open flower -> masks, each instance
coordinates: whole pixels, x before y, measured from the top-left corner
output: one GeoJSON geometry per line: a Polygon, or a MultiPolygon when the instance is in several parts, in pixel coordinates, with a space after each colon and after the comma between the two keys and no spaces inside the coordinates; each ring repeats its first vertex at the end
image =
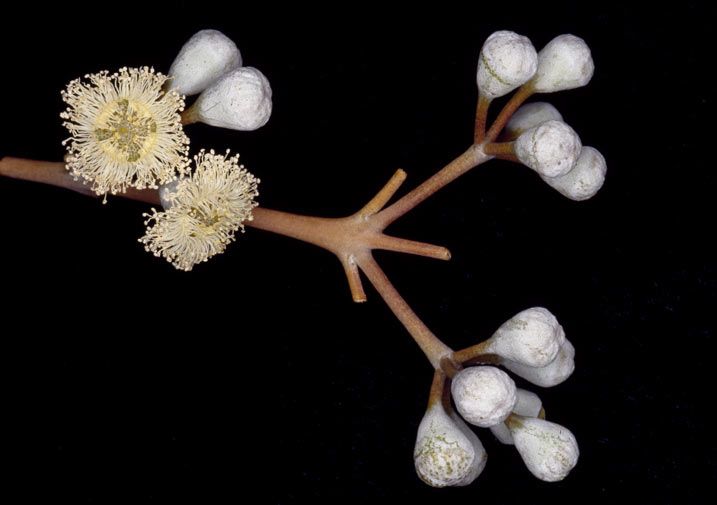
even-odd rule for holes
{"type": "Polygon", "coordinates": [[[257,204],[254,199],[258,194],[257,186],[260,181],[238,164],[239,156],[218,155],[211,151],[207,154],[203,150],[194,157],[196,168],[191,176],[181,179],[176,184],[176,189],[165,192],[162,198],[168,203],[162,213],[152,209],[152,214],[146,214],[148,227],[145,235],[140,240],[148,251],[159,257],[164,257],[178,269],[188,271],[195,265],[223,252],[228,244],[233,241],[237,230],[243,230],[243,222],[252,219],[251,212],[257,204]]]}
{"type": "Polygon", "coordinates": [[[189,140],[183,131],[179,114],[184,108],[184,98],[175,92],[163,92],[162,87],[167,77],[147,67],[137,68],[123,68],[114,74],[104,71],[71,81],[61,95],[68,107],[61,115],[71,137],[64,142],[68,152],[67,168],[73,176],[91,182],[93,191],[99,194],[123,192],[130,186],[139,189],[152,188],[175,179],[178,173],[184,173],[189,162],[187,158],[189,140]]]}

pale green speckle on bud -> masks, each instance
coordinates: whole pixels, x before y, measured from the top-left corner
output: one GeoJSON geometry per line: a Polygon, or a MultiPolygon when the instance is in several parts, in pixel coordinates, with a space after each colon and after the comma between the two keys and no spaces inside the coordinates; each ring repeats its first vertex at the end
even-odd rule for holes
{"type": "Polygon", "coordinates": [[[245,131],[255,130],[265,125],[269,120],[272,110],[272,91],[268,80],[260,71],[252,67],[243,67],[227,73],[203,92],[187,112],[187,116],[192,119],[213,126],[245,131]]]}
{"type": "Polygon", "coordinates": [[[490,427],[504,421],[513,410],[516,400],[516,390],[514,382],[506,373],[499,369],[491,366],[479,366],[465,368],[456,374],[451,385],[451,391],[457,410],[466,421],[479,427],[490,427]]]}
{"type": "Polygon", "coordinates": [[[516,447],[529,471],[539,479],[548,482],[553,482],[563,480],[577,463],[579,456],[579,449],[575,438],[569,430],[557,424],[542,419],[513,415],[507,421],[516,447]]]}
{"type": "Polygon", "coordinates": [[[431,406],[424,416],[419,426],[414,453],[415,467],[418,475],[424,482],[433,487],[462,486],[468,485],[475,480],[484,468],[487,460],[487,454],[479,439],[458,416],[448,414],[440,402],[431,406]]]}
{"type": "Polygon", "coordinates": [[[555,38],[546,45],[538,54],[538,69],[531,84],[536,92],[547,93],[571,89],[584,86],[590,81],[594,71],[594,65],[590,50],[584,40],[574,35],[564,34],[555,38]]]}
{"type": "Polygon", "coordinates": [[[539,125],[547,121],[553,120],[562,121],[562,116],[558,110],[552,105],[546,102],[535,102],[521,106],[513,115],[507,124],[505,129],[508,139],[514,139],[521,135],[524,131],[539,125]]]}
{"type": "Polygon", "coordinates": [[[216,30],[207,29],[197,32],[184,44],[171,66],[169,73],[171,78],[170,88],[185,96],[193,95],[201,92],[226,73],[242,66],[242,58],[239,50],[234,42],[222,33],[216,30]]]}
{"type": "Polygon", "coordinates": [[[582,148],[581,153],[573,169],[566,174],[558,177],[543,177],[544,181],[563,195],[570,199],[577,201],[582,201],[590,198],[596,194],[602,186],[604,182],[607,168],[605,159],[597,149],[587,146],[582,148]]]}
{"type": "Polygon", "coordinates": [[[534,367],[540,367],[548,365],[555,359],[562,344],[565,340],[564,330],[552,313],[543,307],[534,307],[520,312],[502,324],[494,334],[486,343],[485,352],[496,354],[502,358],[534,367]]]}
{"type": "Polygon", "coordinates": [[[512,91],[532,78],[536,71],[538,62],[536,50],[528,38],[509,31],[497,31],[490,35],[486,40],[481,50],[477,71],[477,83],[481,95],[489,100],[502,96],[512,91]]]}
{"type": "Polygon", "coordinates": [[[513,373],[527,380],[536,385],[543,387],[551,387],[559,384],[565,381],[573,372],[575,368],[575,349],[567,338],[561,345],[559,350],[554,360],[544,367],[535,367],[507,360],[504,360],[501,364],[513,373]]]}
{"type": "Polygon", "coordinates": [[[567,174],[574,166],[580,154],[582,146],[579,136],[573,129],[562,121],[550,120],[524,131],[515,142],[515,154],[521,162],[542,176],[549,177],[556,177],[567,174]]]}

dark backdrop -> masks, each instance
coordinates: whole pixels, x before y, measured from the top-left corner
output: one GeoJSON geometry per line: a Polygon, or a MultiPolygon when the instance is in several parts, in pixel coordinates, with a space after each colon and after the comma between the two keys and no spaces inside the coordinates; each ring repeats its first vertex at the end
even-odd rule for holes
{"type": "Polygon", "coordinates": [[[252,134],[192,125],[188,130],[194,147],[232,148],[262,181],[260,203],[267,207],[333,217],[354,212],[400,167],[408,170],[410,188],[464,150],[470,141],[475,99],[475,64],[484,38],[499,28],[529,35],[538,49],[557,34],[571,32],[588,40],[597,66],[590,86],[549,97],[585,141],[603,151],[609,166],[606,185],[595,199],[580,204],[564,199],[525,167],[495,160],[460,179],[392,227],[395,234],[448,246],[454,254],[451,263],[378,253],[380,263],[427,324],[456,349],[487,337],[502,321],[528,306],[546,305],[559,317],[577,350],[577,371],[566,384],[540,392],[550,418],[572,429],[580,442],[582,460],[565,482],[546,485],[530,476],[513,448],[500,446],[486,430],[479,433],[489,453],[489,464],[477,482],[465,489],[432,490],[416,479],[411,453],[432,374],[425,358],[372,290],[368,304],[352,305],[340,265],[331,255],[307,245],[251,229],[227,253],[186,274],[151,256],[138,243],[146,205],[113,198],[108,205],[70,192],[18,181],[0,180],[3,276],[3,450],[12,468],[4,502],[85,503],[346,503],[389,502],[574,503],[576,499],[636,503],[699,503],[716,469],[712,413],[716,278],[714,231],[714,162],[708,163],[708,108],[713,105],[711,12],[696,2],[682,2],[670,11],[597,5],[498,5],[407,7],[395,15],[367,5],[315,8],[268,6],[261,11],[239,4],[183,3],[156,6],[107,3],[49,9],[35,4],[6,7],[2,31],[2,150],[11,155],[57,160],[63,155],[60,90],[71,78],[104,69],[151,64],[165,73],[182,43],[200,28],[218,28],[238,42],[246,64],[260,68],[272,82],[275,109],[269,125],[252,134]]]}

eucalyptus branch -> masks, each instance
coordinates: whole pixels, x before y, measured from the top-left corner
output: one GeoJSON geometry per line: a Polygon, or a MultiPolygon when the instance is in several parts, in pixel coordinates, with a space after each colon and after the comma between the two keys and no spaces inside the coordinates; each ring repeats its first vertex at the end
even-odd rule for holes
{"type": "Polygon", "coordinates": [[[427,410],[419,427],[414,454],[417,476],[436,487],[466,485],[476,479],[486,465],[486,451],[467,423],[490,429],[501,442],[515,446],[529,469],[537,478],[550,482],[564,478],[578,461],[578,445],[569,430],[544,419],[545,411],[538,395],[517,387],[506,370],[544,388],[562,383],[573,373],[575,349],[555,316],[547,308],[533,307],[511,317],[488,339],[455,352],[427,327],[395,287],[373,256],[374,249],[448,260],[451,253],[444,247],[392,236],[385,229],[445,186],[493,157],[524,164],[565,197],[577,201],[593,197],[603,184],[607,163],[596,149],[586,146],[553,106],[541,102],[521,106],[533,93],[550,93],[586,85],[594,70],[591,52],[583,40],[570,34],[556,37],[538,54],[528,38],[509,31],[494,32],[481,48],[476,75],[478,90],[473,144],[463,153],[399,199],[390,203],[407,176],[399,169],[375,195],[352,215],[337,218],[306,216],[260,207],[257,202],[259,180],[239,164],[239,156],[200,150],[191,160],[185,126],[196,122],[248,132],[264,126],[272,114],[272,90],[266,77],[254,67],[245,67],[235,43],[216,30],[202,30],[186,43],[170,68],[171,79],[149,67],[123,68],[112,74],[104,71],[71,81],[61,95],[68,107],[61,115],[69,134],[65,163],[6,157],[0,159],[1,176],[53,185],[91,196],[117,195],[158,206],[145,215],[147,230],[141,240],[146,250],[186,271],[224,251],[244,225],[313,244],[334,254],[344,269],[353,301],[366,301],[362,272],[432,364],[434,373],[427,410]],[[488,108],[494,99],[515,92],[486,132],[488,108]],[[199,94],[186,111],[184,97],[199,94]]]}

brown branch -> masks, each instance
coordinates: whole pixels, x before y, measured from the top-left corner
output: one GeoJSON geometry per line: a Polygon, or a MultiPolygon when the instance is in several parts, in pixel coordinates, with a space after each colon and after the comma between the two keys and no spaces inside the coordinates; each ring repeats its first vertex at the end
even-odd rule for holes
{"type": "Polygon", "coordinates": [[[401,169],[398,169],[391,178],[377,194],[358,212],[359,215],[367,217],[375,214],[384,208],[384,207],[400,187],[405,180],[407,176],[406,172],[401,169]]]}
{"type": "Polygon", "coordinates": [[[370,253],[357,258],[358,265],[394,314],[412,336],[436,370],[441,369],[441,359],[452,354],[452,350],[430,331],[428,327],[424,324],[407,303],[392,284],[381,268],[375,261],[370,253]]]}
{"type": "Polygon", "coordinates": [[[408,212],[439,190],[473,168],[489,160],[491,156],[485,154],[479,146],[473,145],[465,152],[427,180],[393,204],[375,215],[378,223],[383,229],[408,212]]]}
{"type": "Polygon", "coordinates": [[[454,352],[452,356],[453,360],[458,363],[464,363],[469,362],[488,356],[487,351],[488,345],[486,341],[480,343],[454,352]]]}
{"type": "MultiPolygon", "coordinates": [[[[388,208],[382,209],[405,180],[405,172],[399,169],[383,188],[358,213],[342,218],[327,218],[299,215],[258,207],[253,210],[253,219],[244,223],[251,227],[268,231],[314,244],[335,254],[344,267],[353,300],[360,303],[366,300],[358,269],[362,269],[387,304],[413,337],[436,369],[442,369],[450,377],[461,367],[451,359],[452,350],[433,334],[408,305],[396,290],[370,254],[374,248],[425,256],[445,260],[450,258],[450,252],[442,247],[385,235],[383,231],[389,224],[412,209],[431,195],[467,171],[490,158],[477,146],[472,146],[466,152],[388,208]]],[[[0,175],[54,185],[92,196],[97,196],[81,181],[74,180],[63,164],[3,157],[0,161],[0,175]]],[[[154,204],[160,204],[158,190],[130,190],[120,196],[154,204]]]]}
{"type": "Polygon", "coordinates": [[[514,156],[514,150],[515,142],[505,142],[503,143],[490,143],[485,145],[483,149],[485,153],[495,156],[514,156]]]}
{"type": "Polygon", "coordinates": [[[509,120],[515,112],[534,92],[533,85],[529,82],[518,89],[501,111],[486,135],[485,140],[487,143],[494,142],[509,120]]]}
{"type": "Polygon", "coordinates": [[[486,132],[487,115],[491,100],[479,94],[476,110],[474,134],[474,144],[481,144],[485,138],[486,132]]]}

